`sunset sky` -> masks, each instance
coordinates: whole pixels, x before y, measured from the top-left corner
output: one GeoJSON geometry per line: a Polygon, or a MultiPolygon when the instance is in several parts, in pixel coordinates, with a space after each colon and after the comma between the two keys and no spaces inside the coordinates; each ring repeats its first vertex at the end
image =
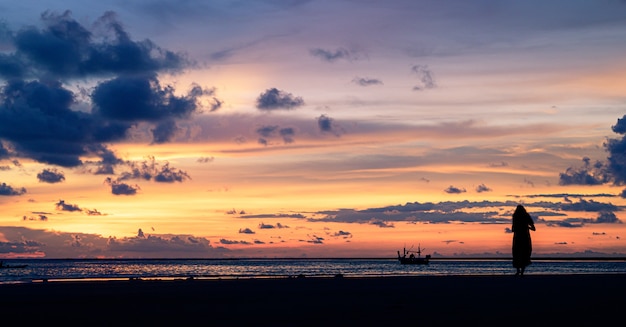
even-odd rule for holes
{"type": "Polygon", "coordinates": [[[0,257],[87,258],[374,257],[396,257],[396,251],[420,245],[432,257],[508,257],[511,249],[511,215],[517,204],[524,204],[536,222],[537,231],[532,233],[535,256],[626,256],[626,35],[626,2],[617,0],[515,1],[511,0],[443,1],[422,0],[390,1],[314,0],[219,1],[180,0],[100,1],[0,1],[0,257]]]}

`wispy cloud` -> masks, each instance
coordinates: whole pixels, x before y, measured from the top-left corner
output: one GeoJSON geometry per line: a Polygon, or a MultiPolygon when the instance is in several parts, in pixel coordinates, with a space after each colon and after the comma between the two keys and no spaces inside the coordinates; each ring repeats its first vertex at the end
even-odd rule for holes
{"type": "Polygon", "coordinates": [[[411,67],[411,72],[415,75],[421,83],[413,87],[413,90],[417,90],[432,89],[437,87],[434,77],[434,75],[428,66],[429,65],[415,65],[411,67]]]}
{"type": "Polygon", "coordinates": [[[372,78],[359,77],[355,77],[352,81],[354,83],[361,86],[381,85],[383,85],[383,83],[380,79],[372,78]]]}
{"type": "Polygon", "coordinates": [[[333,50],[331,50],[320,48],[315,48],[308,50],[311,55],[320,59],[323,61],[332,63],[341,60],[352,61],[361,59],[361,54],[353,50],[349,50],[345,48],[341,47],[333,50]]]}

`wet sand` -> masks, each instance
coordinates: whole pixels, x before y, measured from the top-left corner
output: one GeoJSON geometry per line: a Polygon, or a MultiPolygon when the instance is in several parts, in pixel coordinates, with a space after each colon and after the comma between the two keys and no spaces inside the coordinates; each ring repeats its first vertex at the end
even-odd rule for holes
{"type": "Polygon", "coordinates": [[[55,282],[0,285],[0,307],[4,320],[21,325],[46,324],[51,323],[92,326],[121,325],[170,325],[195,324],[210,326],[388,326],[401,325],[424,326],[607,326],[623,320],[623,312],[626,301],[626,275],[563,275],[553,276],[529,274],[523,277],[507,276],[451,276],[360,278],[316,278],[310,277],[298,278],[199,280],[146,280],[55,282]]]}

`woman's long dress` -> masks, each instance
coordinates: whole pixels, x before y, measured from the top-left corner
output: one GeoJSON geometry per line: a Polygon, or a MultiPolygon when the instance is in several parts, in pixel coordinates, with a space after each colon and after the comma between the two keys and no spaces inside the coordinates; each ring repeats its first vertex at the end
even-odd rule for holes
{"type": "Polygon", "coordinates": [[[524,268],[531,263],[532,243],[529,228],[535,224],[528,213],[515,215],[513,217],[513,243],[512,247],[513,259],[513,266],[516,268],[524,268]]]}

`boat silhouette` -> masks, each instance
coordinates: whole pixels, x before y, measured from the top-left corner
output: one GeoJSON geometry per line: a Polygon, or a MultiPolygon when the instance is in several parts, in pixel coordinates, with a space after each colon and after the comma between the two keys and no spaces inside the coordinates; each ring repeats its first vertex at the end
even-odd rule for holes
{"type": "Polygon", "coordinates": [[[406,250],[404,247],[402,256],[398,250],[398,259],[401,264],[428,264],[432,255],[427,255],[423,257],[421,256],[422,250],[419,244],[417,251],[406,250]]]}

